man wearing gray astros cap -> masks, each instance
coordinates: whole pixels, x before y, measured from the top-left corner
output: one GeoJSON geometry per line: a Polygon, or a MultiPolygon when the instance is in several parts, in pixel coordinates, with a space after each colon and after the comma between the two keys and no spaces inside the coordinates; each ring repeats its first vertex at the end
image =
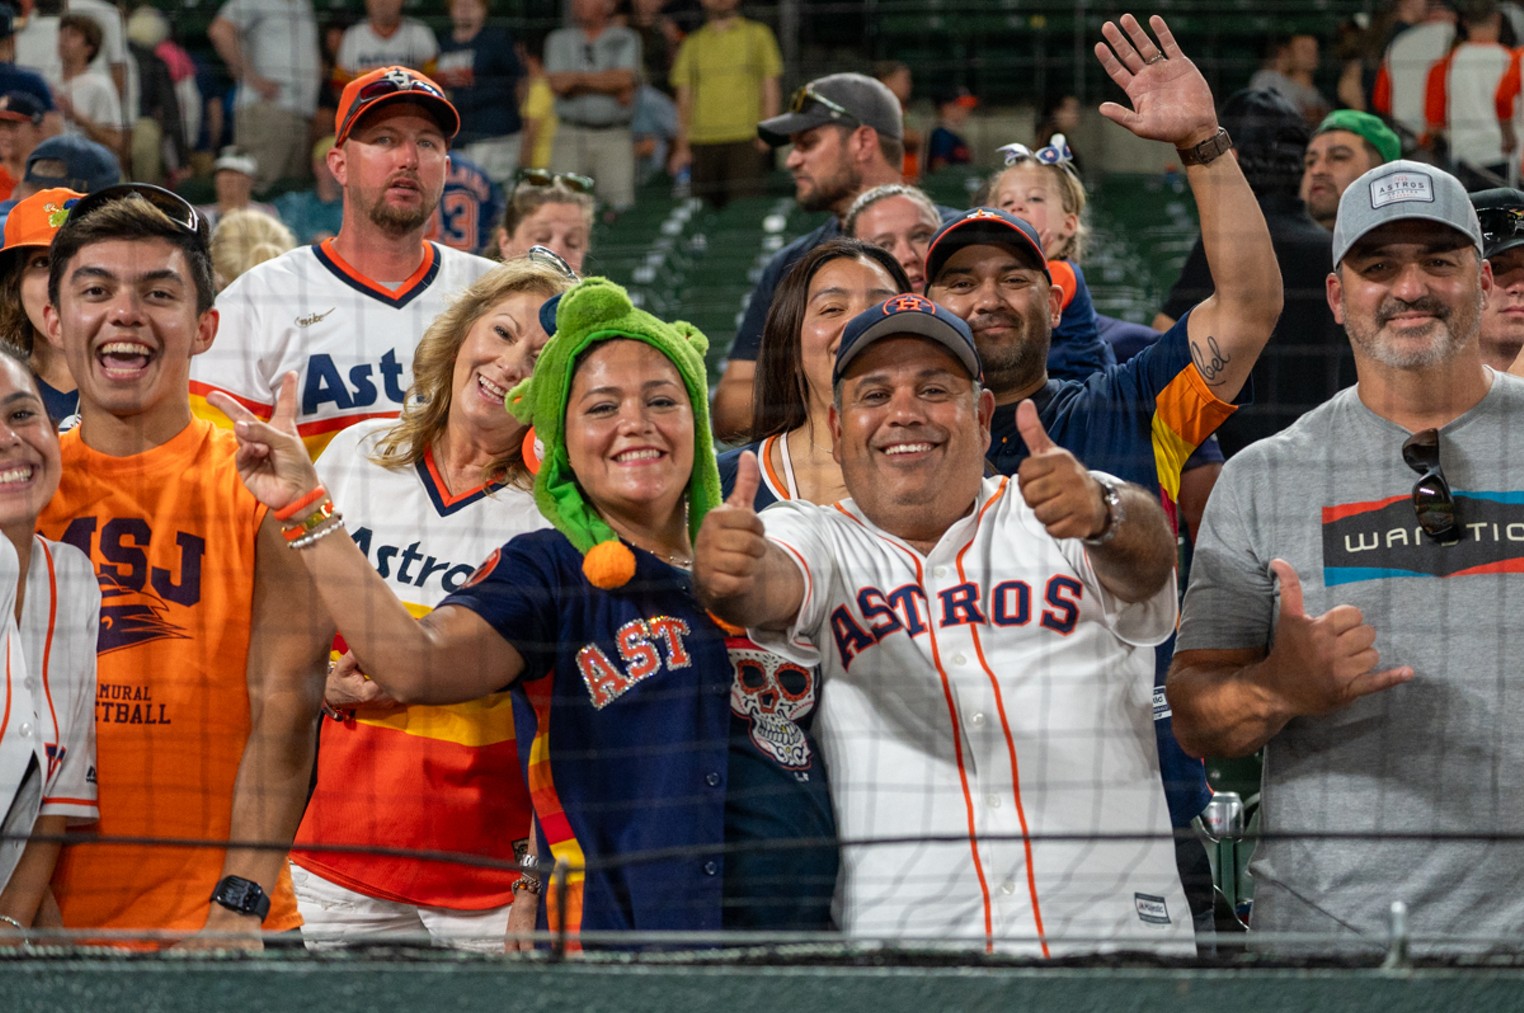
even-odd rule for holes
{"type": "Polygon", "coordinates": [[[1342,195],[1333,234],[1334,270],[1327,279],[1328,305],[1351,339],[1359,381],[1272,438],[1254,444],[1229,461],[1208,505],[1196,552],[1168,694],[1178,740],[1190,752],[1233,757],[1265,748],[1261,842],[1251,867],[1256,883],[1254,922],[1262,946],[1289,949],[1284,932],[1337,936],[1344,945],[1383,935],[1393,900],[1406,900],[1416,950],[1451,954],[1516,939],[1524,914],[1524,893],[1497,889],[1493,871],[1523,863],[1524,739],[1514,733],[1524,716],[1510,631],[1524,577],[1524,383],[1484,366],[1479,346],[1480,318],[1493,284],[1476,212],[1456,178],[1430,165],[1398,160],[1365,172],[1342,195]],[[1496,841],[1427,838],[1438,831],[1496,841]],[[1313,842],[1297,835],[1357,835],[1313,842]]]}

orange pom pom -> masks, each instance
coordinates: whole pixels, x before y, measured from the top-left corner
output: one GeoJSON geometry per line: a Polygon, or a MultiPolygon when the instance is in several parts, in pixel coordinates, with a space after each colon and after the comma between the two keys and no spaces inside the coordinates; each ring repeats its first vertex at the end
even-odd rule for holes
{"type": "Polygon", "coordinates": [[[582,569],[589,582],[600,589],[609,590],[624,586],[635,575],[636,561],[633,552],[625,545],[616,539],[596,544],[585,554],[582,569]]]}

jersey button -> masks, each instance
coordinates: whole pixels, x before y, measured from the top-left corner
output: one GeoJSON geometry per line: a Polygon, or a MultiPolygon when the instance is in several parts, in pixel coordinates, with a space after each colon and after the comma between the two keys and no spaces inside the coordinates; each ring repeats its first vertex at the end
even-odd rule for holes
{"type": "Polygon", "coordinates": [[[39,688],[39,680],[34,676],[28,676],[24,681],[24,685],[27,690],[35,694],[39,688]]]}
{"type": "Polygon", "coordinates": [[[992,793],[986,796],[987,805],[991,808],[996,809],[1000,808],[1002,804],[1002,800],[999,795],[992,793]]]}
{"type": "Polygon", "coordinates": [[[718,872],[718,863],[712,860],[705,862],[702,867],[705,874],[709,876],[715,876],[718,872]]]}
{"type": "Polygon", "coordinates": [[[955,664],[961,666],[967,664],[967,658],[963,653],[959,652],[954,655],[952,659],[955,664]]]}
{"type": "Polygon", "coordinates": [[[983,712],[973,713],[970,719],[971,724],[978,726],[982,726],[986,720],[986,716],[983,712]]]}
{"type": "Polygon", "coordinates": [[[936,566],[932,572],[934,577],[939,579],[946,578],[948,571],[945,566],[936,566]]]}
{"type": "Polygon", "coordinates": [[[1001,883],[999,888],[1002,894],[1009,896],[1015,893],[1016,885],[1014,881],[1010,879],[1006,879],[1001,883]]]}
{"type": "Polygon", "coordinates": [[[20,724],[17,730],[20,736],[24,738],[30,737],[32,732],[32,724],[23,722],[25,723],[20,724]]]}
{"type": "Polygon", "coordinates": [[[712,787],[718,786],[721,782],[721,778],[719,774],[715,772],[711,772],[705,775],[705,780],[708,785],[712,787]]]}

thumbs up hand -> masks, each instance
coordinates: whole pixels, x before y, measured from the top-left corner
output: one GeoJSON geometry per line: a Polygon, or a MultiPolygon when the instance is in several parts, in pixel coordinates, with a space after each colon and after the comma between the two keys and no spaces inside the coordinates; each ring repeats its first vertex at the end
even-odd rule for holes
{"type": "Polygon", "coordinates": [[[760,484],[760,468],[755,453],[745,452],[739,459],[736,480],[731,494],[724,502],[706,515],[695,544],[694,579],[702,601],[712,602],[746,596],[754,589],[767,546],[763,525],[754,507],[755,496],[760,484]]]}
{"type": "Polygon", "coordinates": [[[1030,454],[1020,465],[1017,472],[1018,486],[1024,500],[1050,535],[1056,538],[1088,538],[1098,536],[1107,524],[1107,512],[1101,486],[1072,454],[1056,445],[1046,433],[1033,403],[1026,399],[1017,408],[1017,426],[1030,454]]]}

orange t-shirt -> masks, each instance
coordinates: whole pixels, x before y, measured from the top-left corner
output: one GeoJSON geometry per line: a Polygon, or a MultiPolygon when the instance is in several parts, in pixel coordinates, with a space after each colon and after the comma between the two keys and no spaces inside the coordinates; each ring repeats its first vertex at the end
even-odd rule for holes
{"type": "MultiPolygon", "coordinates": [[[[266,509],[247,492],[236,473],[234,435],[197,419],[166,444],[136,456],[113,457],[88,449],[75,429],[61,437],[63,474],[59,491],[38,522],[41,534],[79,547],[93,561],[102,590],[96,707],[100,820],[90,831],[104,838],[141,837],[207,842],[205,846],[73,844],[64,849],[52,882],[67,928],[197,930],[204,925],[209,899],[223,867],[235,778],[251,728],[246,669],[250,639],[256,535],[266,509]]],[[[281,932],[300,925],[288,872],[283,869],[264,929],[281,932]]]]}

